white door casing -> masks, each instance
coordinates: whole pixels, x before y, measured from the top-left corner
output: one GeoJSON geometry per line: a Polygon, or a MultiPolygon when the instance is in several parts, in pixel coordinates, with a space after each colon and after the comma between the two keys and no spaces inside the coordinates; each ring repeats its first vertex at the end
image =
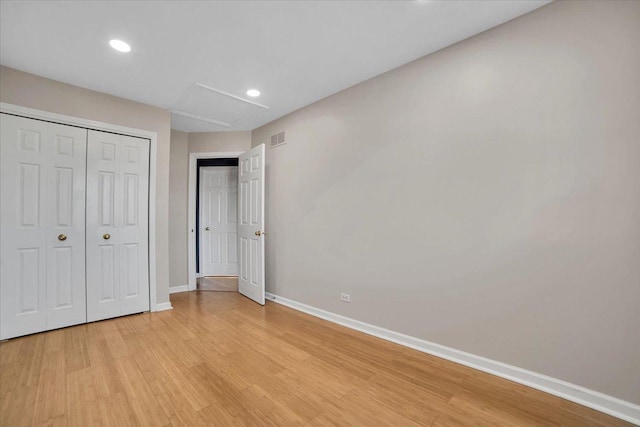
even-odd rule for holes
{"type": "Polygon", "coordinates": [[[0,258],[1,262],[0,293],[1,304],[0,335],[3,339],[86,322],[85,271],[85,177],[87,129],[51,123],[1,113],[0,197],[2,201],[0,209],[0,258]]]}
{"type": "Polygon", "coordinates": [[[265,304],[264,223],[264,197],[265,175],[265,145],[261,144],[240,155],[238,170],[239,177],[238,226],[240,252],[239,261],[239,292],[260,304],[265,304]]]}
{"type": "Polygon", "coordinates": [[[87,319],[93,321],[130,314],[149,310],[148,229],[149,140],[104,132],[88,130],[87,167],[87,319]]]}
{"type": "Polygon", "coordinates": [[[213,166],[200,168],[200,193],[199,197],[200,217],[200,274],[206,276],[238,276],[238,245],[237,222],[237,199],[238,177],[237,166],[225,167],[213,166]]]}
{"type": "Polygon", "coordinates": [[[197,222],[196,218],[199,216],[199,212],[196,208],[196,201],[199,195],[197,190],[198,170],[197,163],[199,159],[209,159],[238,158],[242,152],[199,152],[199,153],[189,153],[188,193],[188,245],[187,257],[188,259],[188,290],[196,290],[197,275],[196,272],[196,254],[198,250],[196,238],[196,226],[197,222]]]}

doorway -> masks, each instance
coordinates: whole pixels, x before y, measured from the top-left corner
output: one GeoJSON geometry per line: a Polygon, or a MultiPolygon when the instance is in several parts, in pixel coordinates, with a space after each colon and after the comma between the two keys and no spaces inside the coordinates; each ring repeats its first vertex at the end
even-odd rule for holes
{"type": "Polygon", "coordinates": [[[198,276],[195,289],[211,291],[237,291],[238,261],[237,206],[238,158],[233,158],[197,159],[196,238],[196,269],[198,276]]]}
{"type": "Polygon", "coordinates": [[[197,290],[197,280],[201,278],[202,274],[199,263],[200,238],[201,230],[207,226],[199,223],[199,197],[198,180],[199,176],[198,165],[199,160],[204,167],[203,158],[211,161],[223,159],[231,159],[237,162],[237,219],[238,285],[238,292],[261,305],[265,305],[265,272],[264,255],[265,247],[264,216],[265,144],[261,144],[245,152],[209,153],[189,153],[189,198],[188,211],[189,225],[188,270],[189,276],[188,291],[197,290]]]}

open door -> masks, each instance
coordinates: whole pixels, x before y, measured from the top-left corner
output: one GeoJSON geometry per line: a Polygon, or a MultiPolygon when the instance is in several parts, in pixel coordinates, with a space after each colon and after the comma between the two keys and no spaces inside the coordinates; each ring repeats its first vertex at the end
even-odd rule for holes
{"type": "Polygon", "coordinates": [[[262,144],[239,156],[238,172],[239,178],[238,216],[239,254],[239,292],[263,306],[265,302],[264,232],[264,191],[265,169],[265,145],[262,144]]]}

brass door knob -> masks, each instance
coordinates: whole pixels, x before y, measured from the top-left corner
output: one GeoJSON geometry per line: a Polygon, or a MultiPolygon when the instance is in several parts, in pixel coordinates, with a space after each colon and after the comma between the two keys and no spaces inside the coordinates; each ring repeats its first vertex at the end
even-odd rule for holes
{"type": "Polygon", "coordinates": [[[210,227],[206,227],[205,230],[208,231],[210,230],[210,227]]]}
{"type": "Polygon", "coordinates": [[[109,240],[111,236],[109,235],[111,234],[106,233],[104,234],[103,235],[103,239],[105,240],[109,240]]]}
{"type": "Polygon", "coordinates": [[[259,230],[255,232],[256,237],[257,236],[266,235],[266,233],[259,230]]]}
{"type": "Polygon", "coordinates": [[[67,238],[67,236],[63,234],[59,234],[57,238],[58,238],[59,241],[65,241],[67,238]]]}

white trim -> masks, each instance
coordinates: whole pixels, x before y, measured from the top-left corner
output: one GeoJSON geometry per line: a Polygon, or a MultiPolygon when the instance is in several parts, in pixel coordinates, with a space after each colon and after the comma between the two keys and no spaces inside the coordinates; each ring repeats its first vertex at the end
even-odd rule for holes
{"type": "Polygon", "coordinates": [[[181,285],[179,286],[173,286],[169,288],[169,294],[184,292],[188,291],[188,285],[181,285]]]}
{"type": "Polygon", "coordinates": [[[188,199],[188,227],[187,231],[188,235],[188,290],[196,290],[196,275],[195,244],[196,246],[195,231],[196,217],[197,213],[195,208],[196,204],[197,160],[200,159],[225,158],[236,158],[244,152],[201,152],[197,153],[189,153],[188,199]]]}
{"type": "Polygon", "coordinates": [[[149,272],[150,294],[150,312],[158,311],[157,305],[156,244],[156,182],[157,160],[157,133],[150,131],[120,126],[97,121],[54,113],[6,103],[0,101],[0,112],[35,119],[81,127],[96,130],[144,138],[150,140],[149,212],[149,272]]]}
{"type": "Polygon", "coordinates": [[[157,274],[156,241],[156,212],[157,190],[156,182],[157,174],[157,133],[153,132],[154,136],[151,140],[150,153],[149,182],[149,215],[148,219],[149,223],[149,275],[150,291],[149,295],[150,303],[150,312],[157,311],[157,274]]]}
{"type": "Polygon", "coordinates": [[[172,310],[173,308],[170,301],[168,302],[158,303],[156,306],[156,310],[154,310],[158,312],[161,311],[172,310]]]}
{"type": "Polygon", "coordinates": [[[640,425],[640,406],[584,387],[531,371],[427,341],[356,320],[285,298],[266,292],[266,299],[325,320],[404,346],[507,379],[565,399],[610,415],[634,424],[640,425]]]}

